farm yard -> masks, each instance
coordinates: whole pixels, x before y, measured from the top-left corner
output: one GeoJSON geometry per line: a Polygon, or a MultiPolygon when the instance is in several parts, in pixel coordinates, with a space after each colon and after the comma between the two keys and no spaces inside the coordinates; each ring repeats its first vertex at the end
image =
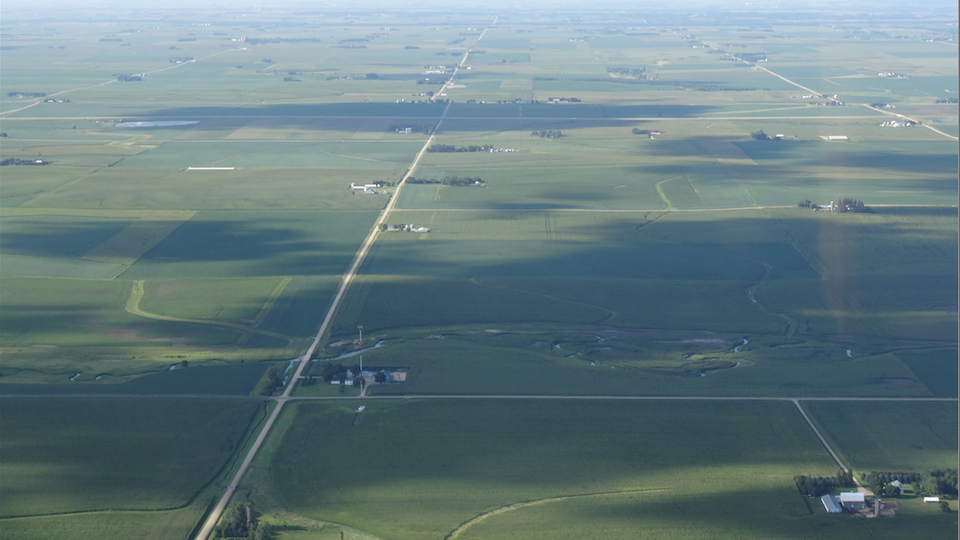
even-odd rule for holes
{"type": "Polygon", "coordinates": [[[604,10],[597,7],[447,11],[435,7],[366,9],[352,7],[122,8],[100,15],[68,7],[41,17],[25,6],[3,4],[0,42],[0,531],[14,539],[227,538],[227,517],[250,510],[248,537],[280,540],[550,538],[956,538],[957,490],[911,486],[896,501],[896,519],[853,519],[830,514],[794,478],[833,477],[846,466],[865,484],[872,470],[922,475],[957,465],[958,85],[955,6],[937,0],[927,12],[767,8],[753,13],[725,7],[604,10]],[[404,384],[330,385],[330,366],[358,369],[405,372],[404,384]],[[921,502],[924,494],[941,496],[947,508],[921,502]]]}

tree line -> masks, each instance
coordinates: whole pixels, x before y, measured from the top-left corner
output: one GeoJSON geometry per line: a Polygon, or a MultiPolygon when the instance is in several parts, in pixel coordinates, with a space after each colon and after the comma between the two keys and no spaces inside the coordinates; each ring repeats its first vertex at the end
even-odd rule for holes
{"type": "Polygon", "coordinates": [[[276,390],[283,387],[283,373],[276,365],[271,365],[263,376],[257,386],[261,387],[259,395],[266,396],[272,395],[276,390]]]}
{"type": "Polygon", "coordinates": [[[900,495],[900,489],[891,483],[897,481],[903,484],[912,484],[915,495],[920,496],[944,496],[954,498],[958,497],[958,469],[933,470],[925,474],[913,472],[872,471],[864,477],[865,482],[870,485],[872,490],[877,496],[896,497],[900,495]]]}
{"type": "MultiPolygon", "coordinates": [[[[834,211],[842,213],[868,213],[873,212],[871,208],[865,205],[863,201],[846,197],[843,197],[836,202],[834,211]]],[[[816,209],[822,207],[813,203],[809,200],[805,199],[798,203],[798,207],[805,208],[812,208],[816,209]]]]}
{"type": "Polygon", "coordinates": [[[537,137],[549,139],[560,138],[564,136],[560,130],[543,130],[541,131],[532,131],[531,134],[532,137],[537,137]]]}
{"type": "Polygon", "coordinates": [[[484,182],[480,177],[466,177],[462,178],[457,176],[444,176],[441,180],[433,179],[427,179],[411,177],[407,178],[407,183],[412,184],[442,184],[442,185],[459,187],[483,184],[484,182]]]}
{"type": "Polygon", "coordinates": [[[0,166],[29,166],[48,165],[49,162],[41,160],[24,160],[17,158],[8,158],[0,161],[0,166]]]}
{"type": "Polygon", "coordinates": [[[233,504],[225,510],[218,524],[214,529],[214,538],[247,538],[253,540],[268,540],[273,538],[274,529],[269,523],[261,522],[253,513],[250,505],[233,504]]]}
{"type": "Polygon", "coordinates": [[[853,487],[856,485],[853,479],[853,471],[838,469],[837,474],[832,477],[815,477],[802,475],[794,477],[794,480],[801,493],[807,496],[816,497],[824,495],[832,488],[840,488],[853,487]]]}
{"type": "Polygon", "coordinates": [[[462,152],[488,152],[494,148],[492,145],[474,145],[458,147],[452,145],[440,144],[433,144],[427,150],[427,152],[445,153],[462,152]]]}

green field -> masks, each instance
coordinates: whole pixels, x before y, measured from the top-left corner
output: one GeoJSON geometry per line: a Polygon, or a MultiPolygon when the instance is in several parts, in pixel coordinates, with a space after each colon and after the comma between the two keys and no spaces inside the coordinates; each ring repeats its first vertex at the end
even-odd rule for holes
{"type": "Polygon", "coordinates": [[[958,515],[906,496],[895,519],[859,520],[827,514],[793,486],[797,474],[834,475],[835,464],[790,400],[797,398],[842,460],[855,469],[927,471],[956,465],[958,193],[956,5],[936,0],[919,11],[910,6],[683,6],[306,5],[110,7],[2,5],[0,21],[0,395],[0,537],[48,539],[191,538],[252,445],[270,407],[284,407],[234,499],[277,528],[275,540],[471,538],[955,538],[958,515]],[[319,380],[330,363],[355,364],[357,347],[365,368],[404,371],[405,383],[368,386],[368,412],[356,414],[358,390],[319,380]],[[256,393],[291,375],[315,338],[318,347],[286,400],[256,393]],[[845,198],[863,202],[864,214],[822,211],[845,198]]]}
{"type": "MultiPolygon", "coordinates": [[[[611,538],[708,538],[806,538],[825,527],[834,534],[870,537],[882,529],[863,529],[853,520],[825,521],[812,504],[813,516],[791,482],[794,473],[830,474],[834,466],[791,404],[712,404],[704,415],[705,403],[624,403],[545,401],[424,401],[415,402],[368,402],[370,411],[361,416],[338,405],[300,405],[269,463],[276,501],[283,501],[287,510],[310,518],[358,528],[384,538],[441,538],[472,518],[508,505],[527,502],[535,504],[488,517],[463,531],[462,538],[495,538],[505,534],[525,538],[588,536],[599,530],[611,538]],[[314,449],[305,460],[304,448],[314,449]]],[[[925,524],[931,534],[949,531],[955,518],[925,524]]],[[[269,494],[270,486],[257,486],[269,494]]]]}
{"type": "Polygon", "coordinates": [[[957,445],[957,412],[955,403],[900,403],[895,406],[864,403],[845,403],[805,402],[803,406],[811,412],[822,433],[848,465],[857,471],[909,471],[922,472],[955,466],[958,460],[957,445]],[[885,425],[897,425],[898,436],[893,437],[882,430],[885,425]]]}
{"type": "Polygon", "coordinates": [[[191,530],[209,498],[205,488],[219,479],[231,455],[236,449],[257,407],[255,403],[206,400],[111,400],[96,399],[52,400],[6,398],[3,404],[2,427],[4,435],[0,448],[3,462],[2,488],[5,495],[0,510],[0,522],[5,530],[19,530],[31,537],[68,529],[75,522],[79,530],[94,530],[105,521],[116,522],[108,527],[120,534],[143,534],[159,527],[173,537],[182,537],[191,530]],[[121,514],[119,520],[109,519],[114,512],[136,512],[143,520],[132,519],[137,515],[121,514]]]}

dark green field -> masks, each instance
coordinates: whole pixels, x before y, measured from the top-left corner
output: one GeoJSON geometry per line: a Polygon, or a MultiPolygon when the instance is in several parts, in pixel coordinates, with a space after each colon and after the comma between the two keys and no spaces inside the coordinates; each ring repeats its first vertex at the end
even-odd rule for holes
{"type": "Polygon", "coordinates": [[[220,400],[101,399],[28,399],[4,398],[1,420],[4,437],[0,443],[3,497],[0,510],[4,531],[16,531],[17,537],[34,538],[74,529],[83,537],[104,526],[120,535],[154,535],[165,530],[165,537],[183,537],[190,532],[212,496],[211,483],[220,480],[257,410],[256,403],[220,400]]]}
{"type": "Polygon", "coordinates": [[[824,532],[867,538],[922,525],[933,536],[950,532],[954,519],[924,520],[914,515],[889,528],[861,527],[859,520],[825,520],[818,507],[806,505],[791,482],[794,473],[831,474],[832,463],[791,404],[675,403],[623,403],[551,401],[423,401],[415,402],[368,402],[371,411],[360,416],[345,408],[331,405],[300,405],[269,465],[277,499],[285,501],[289,510],[310,518],[361,528],[384,538],[441,538],[472,518],[508,505],[529,502],[533,504],[488,517],[463,531],[462,538],[495,538],[505,534],[520,538],[585,537],[600,531],[611,538],[805,538],[824,532]]]}

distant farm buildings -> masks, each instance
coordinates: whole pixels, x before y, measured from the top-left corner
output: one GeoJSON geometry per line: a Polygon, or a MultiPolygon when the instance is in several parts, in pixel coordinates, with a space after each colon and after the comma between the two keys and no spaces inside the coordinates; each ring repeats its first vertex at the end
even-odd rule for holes
{"type": "Polygon", "coordinates": [[[405,382],[407,373],[398,371],[388,371],[387,369],[377,370],[378,371],[363,370],[358,374],[353,373],[352,370],[348,370],[344,379],[331,379],[330,384],[337,385],[354,386],[357,382],[357,378],[362,378],[364,385],[371,384],[393,384],[405,382]]]}
{"type": "Polygon", "coordinates": [[[840,503],[844,510],[861,509],[866,508],[866,503],[864,493],[856,492],[845,492],[840,494],[840,503]]]}
{"type": "Polygon", "coordinates": [[[848,140],[848,136],[842,135],[830,135],[826,136],[820,136],[821,139],[830,141],[841,140],[848,140]]]}
{"type": "Polygon", "coordinates": [[[906,121],[902,122],[893,120],[889,121],[886,121],[880,124],[881,127],[911,127],[915,125],[915,122],[906,121]]]}
{"type": "Polygon", "coordinates": [[[842,513],[842,508],[838,499],[834,495],[826,494],[821,497],[822,504],[828,513],[842,513]]]}
{"type": "Polygon", "coordinates": [[[364,194],[374,195],[377,194],[376,189],[380,189],[383,185],[379,183],[366,184],[362,185],[358,185],[354,183],[351,183],[351,189],[356,190],[363,190],[364,194]]]}

